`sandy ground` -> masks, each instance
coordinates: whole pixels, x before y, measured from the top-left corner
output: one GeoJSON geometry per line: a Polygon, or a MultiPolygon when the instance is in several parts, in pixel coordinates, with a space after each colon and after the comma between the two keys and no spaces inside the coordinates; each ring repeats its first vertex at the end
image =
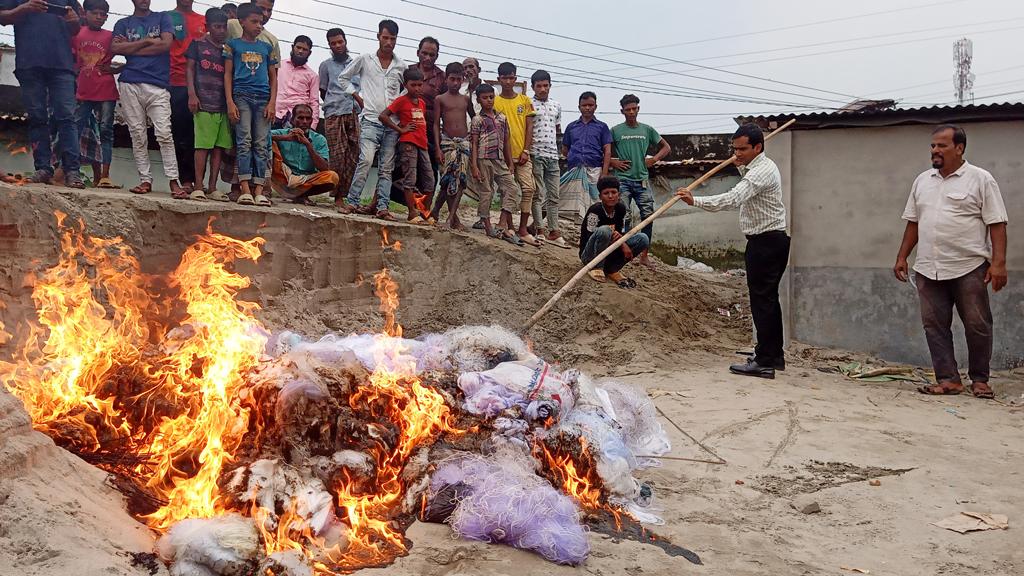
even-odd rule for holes
{"type": "MultiPolygon", "coordinates": [[[[654,531],[700,554],[705,564],[697,567],[653,547],[592,533],[592,557],[580,568],[556,567],[533,555],[498,546],[453,540],[446,526],[415,524],[408,534],[415,547],[386,572],[399,575],[698,574],[853,574],[844,566],[882,575],[1012,575],[1024,573],[1024,554],[1019,533],[1024,510],[1021,500],[1024,372],[998,374],[993,382],[1001,403],[958,397],[934,398],[917,395],[910,383],[862,383],[816,370],[856,356],[794,345],[789,369],[772,382],[729,376],[724,367],[738,359],[731,351],[745,346],[748,321],[741,312],[725,319],[716,309],[742,303],[743,287],[738,280],[661,268],[657,272],[633,271],[643,287],[630,295],[607,285],[584,284],[530,335],[540,353],[600,376],[614,375],[645,388],[671,421],[663,422],[673,442],[673,457],[706,459],[710,456],[673,426],[672,421],[728,462],[718,465],[672,460],[640,477],[652,483],[666,523],[654,531]],[[1006,514],[1011,529],[960,535],[928,524],[965,510],[1006,514]],[[798,496],[816,500],[823,512],[806,516],[789,505],[798,496]]],[[[219,219],[226,227],[261,230],[268,239],[268,260],[251,270],[268,325],[313,333],[377,327],[376,300],[353,276],[389,264],[403,288],[402,320],[412,335],[474,320],[504,322],[526,319],[576,269],[572,251],[534,253],[472,235],[443,234],[399,225],[391,228],[406,246],[402,254],[341,257],[336,252],[379,245],[375,223],[364,219],[311,216],[283,206],[268,213],[231,207],[219,219]]],[[[0,575],[112,575],[149,573],[132,567],[127,553],[148,551],[152,537],[120,507],[120,495],[103,485],[103,474],[29,430],[26,414],[6,392],[0,392],[0,575]]],[[[0,316],[10,327],[30,303],[21,276],[54,257],[51,210],[59,207],[85,219],[93,231],[122,234],[160,267],[206,224],[206,208],[166,200],[0,189],[0,295],[9,306],[0,316]]]]}

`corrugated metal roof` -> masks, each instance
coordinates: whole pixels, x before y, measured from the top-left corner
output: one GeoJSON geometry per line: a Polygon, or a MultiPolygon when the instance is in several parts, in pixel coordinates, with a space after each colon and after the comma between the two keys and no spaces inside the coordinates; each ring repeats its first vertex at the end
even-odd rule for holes
{"type": "Polygon", "coordinates": [[[881,110],[871,109],[859,111],[835,111],[799,114],[784,114],[765,116],[739,116],[733,119],[739,124],[753,122],[765,128],[774,128],[794,118],[798,121],[789,129],[793,130],[856,127],[875,127],[914,124],[933,124],[965,122],[1024,120],[1024,101],[987,104],[955,106],[938,106],[914,108],[893,108],[881,110]]]}

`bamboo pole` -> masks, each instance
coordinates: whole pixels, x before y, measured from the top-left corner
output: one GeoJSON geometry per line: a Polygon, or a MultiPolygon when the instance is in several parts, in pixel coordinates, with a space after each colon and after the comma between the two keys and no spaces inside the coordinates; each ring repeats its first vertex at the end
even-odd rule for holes
{"type": "MultiPolygon", "coordinates": [[[[525,323],[521,330],[523,334],[532,327],[545,315],[552,309],[554,305],[586,275],[609,255],[620,247],[631,237],[638,233],[647,225],[662,215],[676,203],[680,198],[673,194],[669,200],[653,213],[605,249],[581,269],[560,289],[548,300],[546,304],[525,323]]],[[[733,156],[719,164],[685,188],[691,192],[713,176],[733,163],[737,159],[733,156]]],[[[771,133],[765,136],[765,142],[785,130],[797,120],[791,119],[771,133]]]]}

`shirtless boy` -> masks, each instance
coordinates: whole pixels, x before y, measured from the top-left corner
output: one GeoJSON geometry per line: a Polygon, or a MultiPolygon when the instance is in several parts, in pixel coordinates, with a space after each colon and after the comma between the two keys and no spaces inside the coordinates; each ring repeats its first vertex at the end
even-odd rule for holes
{"type": "Polygon", "coordinates": [[[463,65],[454,61],[446,67],[446,75],[447,91],[435,98],[434,135],[437,154],[437,161],[440,168],[440,189],[431,214],[435,220],[440,220],[440,213],[443,205],[447,204],[449,212],[448,220],[442,225],[442,229],[466,230],[458,218],[457,212],[462,195],[467,185],[468,167],[471,149],[469,137],[469,118],[475,114],[470,97],[460,92],[464,77],[463,65]]]}

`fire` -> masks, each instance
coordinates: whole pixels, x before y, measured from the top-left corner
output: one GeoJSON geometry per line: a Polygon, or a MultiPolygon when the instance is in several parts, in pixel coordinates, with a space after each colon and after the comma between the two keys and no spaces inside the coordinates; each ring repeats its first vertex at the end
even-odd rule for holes
{"type": "Polygon", "coordinates": [[[579,445],[578,450],[570,444],[573,440],[559,435],[560,444],[564,449],[551,449],[543,442],[539,443],[534,453],[540,461],[545,462],[547,476],[552,483],[577,502],[582,509],[591,513],[601,511],[609,513],[613,519],[617,528],[621,530],[621,516],[625,511],[609,504],[597,468],[595,457],[585,439],[581,437],[577,438],[579,445]]]}
{"type": "Polygon", "coordinates": [[[402,247],[401,242],[397,240],[392,243],[390,242],[388,229],[386,227],[382,227],[381,232],[382,238],[381,247],[385,249],[392,249],[396,251],[401,251],[402,247]]]}
{"type": "Polygon", "coordinates": [[[397,322],[395,312],[399,304],[398,289],[397,283],[392,280],[387,268],[383,268],[381,272],[374,275],[375,294],[380,300],[380,309],[385,319],[384,333],[389,336],[401,338],[403,333],[401,325],[397,322]]]}
{"type": "MultiPolygon", "coordinates": [[[[36,427],[76,453],[130,482],[154,502],[141,517],[159,532],[186,518],[208,518],[229,512],[238,503],[220,494],[219,483],[247,434],[261,434],[261,418],[251,400],[247,379],[260,362],[269,335],[255,316],[259,305],[237,298],[251,281],[230,269],[234,261],[258,261],[263,239],[242,241],[208,231],[185,251],[176,269],[164,279],[145,275],[131,250],[120,238],[100,239],[83,234],[84,223],[66,227],[64,214],[58,214],[61,254],[56,265],[31,278],[37,315],[11,363],[0,362],[0,382],[23,401],[36,427]]],[[[255,505],[242,512],[250,515],[261,533],[265,554],[297,550],[319,575],[386,564],[409,549],[401,519],[416,507],[418,494],[404,475],[409,460],[444,434],[463,434],[443,396],[419,380],[415,359],[403,351],[402,326],[397,322],[398,286],[385,268],[373,278],[385,322],[384,333],[376,337],[377,369],[346,398],[354,414],[390,427],[366,452],[374,465],[369,478],[346,477],[327,487],[334,497],[337,532],[347,531],[343,539],[314,534],[295,503],[280,515],[255,505]]],[[[385,233],[383,245],[396,248],[385,233]]]]}
{"type": "Polygon", "coordinates": [[[568,452],[554,452],[541,442],[540,447],[545,461],[562,491],[574,499],[585,509],[594,510],[604,507],[600,480],[596,468],[596,464],[585,439],[579,438],[580,445],[579,456],[575,457],[568,452]]]}
{"type": "Polygon", "coordinates": [[[218,501],[217,479],[243,432],[247,416],[235,397],[245,372],[257,363],[265,342],[264,332],[252,315],[257,305],[235,301],[236,294],[250,284],[247,278],[228,271],[226,265],[237,258],[258,259],[262,240],[241,241],[209,232],[187,250],[169,283],[186,307],[177,342],[166,321],[174,313],[167,298],[159,297],[155,280],[142,274],[137,260],[120,238],[100,239],[81,234],[83,223],[76,228],[64,227],[65,214],[56,214],[62,231],[59,263],[32,279],[37,318],[13,363],[0,363],[0,382],[23,401],[36,428],[62,441],[65,446],[142,482],[163,505],[146,519],[153,528],[164,529],[180,519],[211,517],[224,511],[218,501]],[[155,350],[170,339],[175,348],[164,355],[155,350]],[[143,383],[131,388],[129,381],[143,383]]]}

